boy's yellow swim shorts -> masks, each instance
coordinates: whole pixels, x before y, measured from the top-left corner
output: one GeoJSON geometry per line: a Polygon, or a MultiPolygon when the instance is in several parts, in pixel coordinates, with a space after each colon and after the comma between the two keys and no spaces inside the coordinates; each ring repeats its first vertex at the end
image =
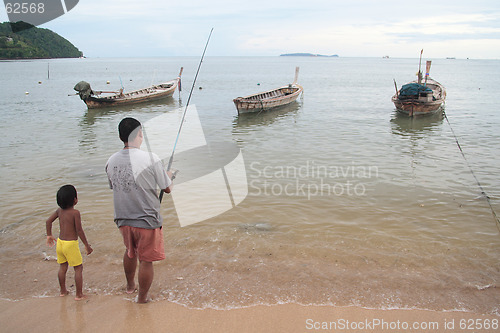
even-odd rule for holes
{"type": "Polygon", "coordinates": [[[57,258],[57,262],[60,264],[67,262],[71,266],[78,266],[82,264],[82,256],[79,247],[78,240],[69,240],[71,241],[61,240],[58,237],[56,248],[57,258]]]}

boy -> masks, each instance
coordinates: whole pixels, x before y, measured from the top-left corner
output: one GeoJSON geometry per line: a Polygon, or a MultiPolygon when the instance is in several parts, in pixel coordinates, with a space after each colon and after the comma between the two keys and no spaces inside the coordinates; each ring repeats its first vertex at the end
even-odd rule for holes
{"type": "Polygon", "coordinates": [[[47,245],[53,247],[56,242],[57,261],[60,265],[58,276],[60,287],[60,296],[65,296],[69,294],[65,284],[67,270],[69,265],[74,267],[75,275],[76,295],[75,300],[81,300],[86,298],[82,291],[83,281],[83,273],[82,257],[78,245],[78,236],[85,246],[87,255],[91,254],[93,250],[88,243],[81,224],[80,212],[74,208],[78,201],[76,189],[71,185],[64,185],[58,190],[56,198],[59,208],[46,220],[47,245]],[[52,235],[52,223],[59,217],[60,231],[59,238],[56,240],[52,235]]]}

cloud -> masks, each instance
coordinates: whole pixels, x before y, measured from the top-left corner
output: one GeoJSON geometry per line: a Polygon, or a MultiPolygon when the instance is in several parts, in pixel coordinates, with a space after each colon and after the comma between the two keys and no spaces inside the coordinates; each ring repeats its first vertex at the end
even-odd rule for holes
{"type": "Polygon", "coordinates": [[[83,0],[71,12],[43,26],[59,33],[71,41],[88,56],[191,56],[199,54],[211,28],[215,28],[208,55],[275,55],[288,52],[305,52],[351,56],[379,56],[387,54],[394,56],[411,57],[422,48],[432,45],[436,48],[436,55],[451,46],[463,42],[463,50],[457,56],[469,52],[468,44],[481,49],[476,52],[486,58],[500,58],[500,49],[496,46],[500,38],[500,3],[492,0],[477,0],[473,3],[444,0],[439,1],[421,0],[418,4],[394,0],[373,2],[364,0],[336,1],[312,0],[256,0],[252,1],[230,0],[189,0],[179,1],[149,0],[140,1],[114,0],[99,1],[83,0]]]}
{"type": "Polygon", "coordinates": [[[466,38],[487,34],[494,35],[500,39],[500,26],[498,23],[500,18],[498,14],[492,14],[488,15],[480,14],[472,14],[464,15],[449,15],[433,17],[429,17],[421,20],[412,20],[401,22],[394,25],[394,35],[398,35],[418,34],[430,36],[441,36],[443,40],[450,36],[454,36],[461,35],[466,38]],[[490,25],[492,23],[495,25],[490,25]]]}
{"type": "Polygon", "coordinates": [[[455,45],[459,42],[463,42],[462,46],[472,42],[477,47],[486,48],[490,53],[497,48],[496,55],[500,56],[500,49],[492,45],[498,44],[500,37],[499,15],[495,13],[487,14],[476,14],[449,14],[437,16],[415,17],[411,19],[396,20],[385,22],[368,21],[361,23],[339,24],[316,21],[308,25],[300,25],[275,27],[264,25],[241,38],[239,42],[238,48],[245,52],[256,53],[269,51],[276,52],[307,52],[327,54],[339,54],[346,56],[382,55],[390,53],[396,56],[409,56],[408,50],[414,53],[429,44],[438,51],[441,47],[440,56],[447,48],[446,44],[455,45]],[[486,47],[486,40],[493,44],[486,47]],[[405,51],[401,50],[405,44],[405,51]],[[442,43],[440,47],[436,43],[442,43]]]}

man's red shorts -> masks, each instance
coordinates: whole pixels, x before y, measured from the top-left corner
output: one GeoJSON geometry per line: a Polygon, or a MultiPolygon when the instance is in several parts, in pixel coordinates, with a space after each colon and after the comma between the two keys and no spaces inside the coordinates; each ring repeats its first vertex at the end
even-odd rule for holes
{"type": "Polygon", "coordinates": [[[129,259],[137,257],[140,261],[151,262],[165,259],[165,255],[164,248],[162,228],[152,229],[147,229],[127,226],[123,226],[119,228],[122,235],[129,259]]]}

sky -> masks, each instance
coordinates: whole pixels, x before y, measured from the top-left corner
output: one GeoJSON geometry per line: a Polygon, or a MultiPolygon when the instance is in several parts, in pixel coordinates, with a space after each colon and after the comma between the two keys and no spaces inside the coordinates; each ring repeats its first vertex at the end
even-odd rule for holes
{"type": "MultiPolygon", "coordinates": [[[[62,16],[40,26],[52,30],[69,40],[88,57],[145,57],[168,56],[200,56],[211,28],[215,28],[206,56],[276,56],[283,53],[305,52],[328,55],[336,54],[342,57],[392,57],[417,58],[423,48],[427,58],[444,58],[449,57],[479,59],[500,59],[500,0],[439,0],[433,1],[385,0],[244,0],[80,0],[77,6],[62,16]]],[[[6,11],[0,8],[0,18],[2,22],[8,21],[6,11]]]]}

